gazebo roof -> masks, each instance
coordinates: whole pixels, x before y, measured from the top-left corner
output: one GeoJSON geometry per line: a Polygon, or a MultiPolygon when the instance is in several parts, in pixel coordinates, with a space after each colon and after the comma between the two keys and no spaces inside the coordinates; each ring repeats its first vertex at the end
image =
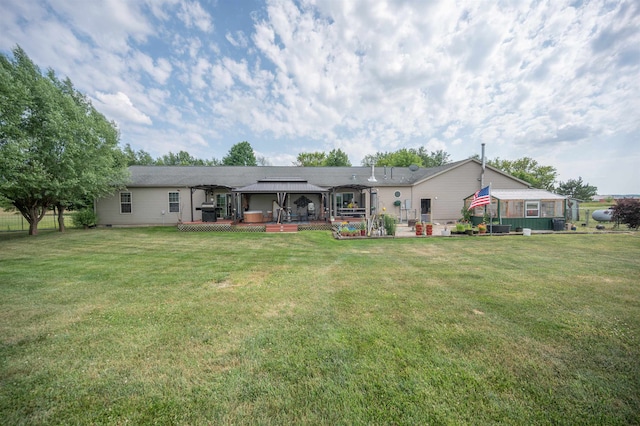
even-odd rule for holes
{"type": "Polygon", "coordinates": [[[259,180],[258,182],[239,188],[235,188],[232,192],[247,193],[276,193],[280,192],[293,193],[325,193],[329,190],[309,183],[305,180],[297,178],[270,178],[259,180]]]}
{"type": "Polygon", "coordinates": [[[491,197],[501,200],[562,200],[567,198],[566,196],[560,195],[541,189],[491,189],[491,197]]]}

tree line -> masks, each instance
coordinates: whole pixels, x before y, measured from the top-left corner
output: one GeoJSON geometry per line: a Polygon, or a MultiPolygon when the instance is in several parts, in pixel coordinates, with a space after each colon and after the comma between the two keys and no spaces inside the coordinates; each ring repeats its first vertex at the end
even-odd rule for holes
{"type": "MultiPolygon", "coordinates": [[[[43,74],[19,46],[13,49],[13,58],[0,55],[0,207],[18,210],[28,222],[30,235],[37,235],[37,226],[47,211],[53,208],[58,212],[59,230],[64,231],[64,210],[91,206],[94,199],[110,194],[126,185],[129,177],[127,167],[131,165],[268,166],[268,159],[256,156],[249,142],[245,141],[233,145],[226,156],[221,159],[202,160],[194,157],[185,151],[171,152],[155,159],[143,150],[136,151],[128,144],[120,149],[118,127],[95,109],[88,98],[77,90],[68,78],[60,80],[51,69],[43,74]]],[[[487,161],[489,165],[529,183],[534,187],[553,191],[582,200],[590,200],[597,192],[597,188],[583,182],[581,177],[556,184],[557,173],[554,167],[541,165],[531,158],[525,157],[517,160],[502,160],[498,158],[487,161]]],[[[407,148],[364,156],[362,166],[435,167],[451,163],[449,154],[441,150],[428,152],[425,147],[407,148]]],[[[350,159],[340,148],[326,152],[299,153],[292,165],[300,167],[351,167],[350,159]]]]}

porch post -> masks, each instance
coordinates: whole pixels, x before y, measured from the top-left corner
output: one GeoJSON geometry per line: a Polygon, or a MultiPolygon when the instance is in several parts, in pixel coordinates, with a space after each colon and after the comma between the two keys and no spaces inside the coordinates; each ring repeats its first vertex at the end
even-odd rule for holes
{"type": "Polygon", "coordinates": [[[367,188],[368,196],[366,192],[365,193],[365,219],[368,221],[370,217],[371,203],[371,188],[367,188]]]}
{"type": "Polygon", "coordinates": [[[194,215],[193,200],[193,196],[194,192],[196,189],[192,187],[190,187],[190,202],[191,218],[191,222],[194,222],[194,215]]]}
{"type": "Polygon", "coordinates": [[[332,191],[333,191],[333,195],[332,208],[333,212],[330,211],[330,217],[334,217],[334,220],[337,216],[337,200],[335,186],[332,191]]]}

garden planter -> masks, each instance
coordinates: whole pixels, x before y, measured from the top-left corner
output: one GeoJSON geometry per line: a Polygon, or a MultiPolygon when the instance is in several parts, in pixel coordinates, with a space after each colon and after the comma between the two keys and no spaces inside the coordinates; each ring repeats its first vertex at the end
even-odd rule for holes
{"type": "Polygon", "coordinates": [[[509,233],[510,231],[511,225],[498,225],[492,224],[494,225],[489,225],[488,228],[489,232],[494,233],[509,233]]]}
{"type": "Polygon", "coordinates": [[[426,235],[429,236],[433,235],[433,225],[429,224],[427,224],[426,227],[426,235]]]}
{"type": "Polygon", "coordinates": [[[420,224],[416,224],[415,226],[415,230],[416,236],[420,236],[423,235],[423,226],[420,224]]]}

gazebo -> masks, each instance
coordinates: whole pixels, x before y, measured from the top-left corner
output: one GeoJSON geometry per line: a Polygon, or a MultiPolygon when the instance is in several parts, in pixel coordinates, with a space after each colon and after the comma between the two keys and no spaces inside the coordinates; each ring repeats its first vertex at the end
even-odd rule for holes
{"type": "Polygon", "coordinates": [[[261,222],[274,220],[278,223],[295,218],[299,219],[301,210],[308,216],[310,211],[309,205],[315,205],[314,201],[318,203],[320,214],[320,219],[324,219],[324,208],[326,201],[327,189],[311,184],[307,180],[298,178],[264,178],[253,184],[232,190],[236,204],[236,219],[242,219],[247,222],[261,222]],[[296,198],[293,202],[297,209],[292,213],[291,198],[296,198]]]}

